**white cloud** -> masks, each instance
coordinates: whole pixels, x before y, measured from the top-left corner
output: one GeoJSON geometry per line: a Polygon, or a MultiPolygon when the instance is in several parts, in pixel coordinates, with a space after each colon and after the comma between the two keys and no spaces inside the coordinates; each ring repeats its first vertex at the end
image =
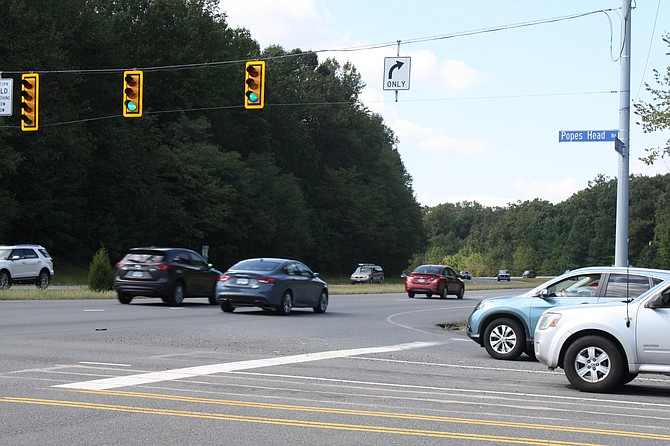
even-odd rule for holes
{"type": "Polygon", "coordinates": [[[456,152],[464,154],[480,154],[485,152],[486,147],[486,143],[483,139],[464,137],[452,136],[448,134],[443,127],[429,127],[406,120],[400,119],[395,119],[392,124],[393,129],[404,147],[413,147],[428,152],[436,152],[451,153],[456,152]]]}
{"type": "Polygon", "coordinates": [[[480,84],[484,81],[484,75],[478,70],[467,65],[465,61],[459,60],[439,60],[435,53],[425,50],[410,53],[411,61],[411,71],[412,83],[423,85],[429,88],[437,87],[444,90],[457,91],[464,90],[480,84]]]}

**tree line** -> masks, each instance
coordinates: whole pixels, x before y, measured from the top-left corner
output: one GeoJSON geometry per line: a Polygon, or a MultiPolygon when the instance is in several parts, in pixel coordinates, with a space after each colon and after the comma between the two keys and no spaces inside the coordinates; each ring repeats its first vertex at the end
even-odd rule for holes
{"type": "Polygon", "coordinates": [[[242,258],[256,256],[298,257],[316,270],[349,274],[358,262],[380,262],[391,271],[401,271],[423,242],[421,208],[414,196],[411,179],[398,155],[396,138],[379,115],[367,110],[358,97],[364,85],[354,66],[329,59],[320,61],[314,52],[271,46],[262,51],[247,30],[229,27],[215,0],[5,0],[0,21],[6,40],[0,48],[3,77],[13,77],[17,99],[21,72],[40,72],[40,130],[29,134],[20,132],[16,110],[12,118],[0,118],[0,243],[35,242],[48,247],[57,262],[87,265],[101,244],[115,260],[132,246],[173,245],[195,248],[209,244],[209,260],[223,269],[242,258]],[[267,60],[265,109],[243,109],[245,60],[267,60]],[[144,71],[144,117],[137,119],[122,118],[122,71],[136,68],[144,71]]]}
{"type": "MultiPolygon", "coordinates": [[[[539,199],[511,204],[504,207],[487,207],[474,202],[448,203],[425,209],[424,221],[428,238],[428,248],[414,258],[413,263],[446,263],[457,269],[468,270],[475,275],[493,276],[498,269],[509,269],[514,275],[520,275],[523,271],[532,269],[542,274],[557,274],[569,269],[585,266],[614,264],[617,187],[616,180],[599,175],[584,189],[563,202],[555,204],[539,199]]],[[[652,177],[636,176],[631,177],[629,197],[629,264],[634,266],[670,269],[670,174],[652,177]]]]}

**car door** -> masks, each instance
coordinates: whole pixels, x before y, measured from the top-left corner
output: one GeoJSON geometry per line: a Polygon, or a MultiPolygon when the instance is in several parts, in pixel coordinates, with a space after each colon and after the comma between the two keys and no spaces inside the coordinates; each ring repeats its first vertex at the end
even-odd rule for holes
{"type": "Polygon", "coordinates": [[[31,277],[36,277],[38,273],[36,269],[38,266],[39,262],[37,254],[31,249],[17,248],[13,250],[10,256],[13,263],[12,268],[13,266],[12,276],[17,279],[31,277]]]}
{"type": "Polygon", "coordinates": [[[303,264],[299,262],[295,262],[294,264],[296,272],[295,281],[295,293],[294,300],[296,306],[310,306],[314,305],[315,298],[312,296],[315,294],[312,280],[313,276],[312,271],[303,264]]]}
{"type": "Polygon", "coordinates": [[[530,310],[528,314],[529,332],[531,337],[543,312],[550,308],[566,305],[574,305],[597,302],[603,274],[597,273],[590,274],[578,274],[569,276],[551,284],[537,295],[529,296],[530,301],[530,310]]]}
{"type": "Polygon", "coordinates": [[[458,280],[458,276],[453,269],[449,268],[450,267],[445,267],[442,274],[446,281],[449,293],[450,294],[456,294],[460,288],[460,283],[458,280]]]}
{"type": "Polygon", "coordinates": [[[188,252],[190,259],[191,275],[192,273],[191,280],[192,280],[199,296],[210,296],[213,292],[217,277],[210,270],[209,264],[205,260],[205,259],[195,252],[188,252]]]}
{"type": "Polygon", "coordinates": [[[670,336],[666,336],[670,331],[670,286],[665,289],[656,300],[656,305],[652,307],[648,306],[649,301],[645,304],[639,306],[637,314],[636,327],[636,343],[638,359],[637,362],[643,364],[666,365],[670,365],[670,336]]]}

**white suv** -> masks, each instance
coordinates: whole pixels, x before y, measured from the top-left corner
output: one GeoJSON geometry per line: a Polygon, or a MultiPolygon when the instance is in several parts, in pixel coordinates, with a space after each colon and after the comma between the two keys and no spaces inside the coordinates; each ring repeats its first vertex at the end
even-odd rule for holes
{"type": "Polygon", "coordinates": [[[53,263],[52,258],[43,246],[31,244],[22,244],[18,245],[0,245],[0,289],[5,289],[10,287],[14,283],[34,283],[38,288],[47,288],[51,278],[54,274],[53,263]]]}
{"type": "Polygon", "coordinates": [[[551,369],[562,367],[571,384],[578,390],[592,392],[605,392],[631,381],[640,373],[652,373],[670,375],[670,292],[670,280],[667,280],[631,301],[602,304],[589,304],[551,308],[542,315],[535,331],[534,348],[537,359],[551,369]]]}

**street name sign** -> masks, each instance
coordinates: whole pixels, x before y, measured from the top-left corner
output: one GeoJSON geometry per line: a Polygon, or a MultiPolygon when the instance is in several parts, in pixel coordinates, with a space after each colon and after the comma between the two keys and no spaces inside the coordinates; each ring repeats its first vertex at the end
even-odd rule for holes
{"type": "Polygon", "coordinates": [[[0,116],[12,116],[13,112],[13,78],[0,78],[0,116]]]}
{"type": "Polygon", "coordinates": [[[618,130],[581,130],[577,131],[573,130],[561,130],[559,133],[559,142],[593,142],[614,141],[618,136],[618,130]]]}
{"type": "Polygon", "coordinates": [[[384,77],[383,90],[410,90],[410,79],[411,57],[386,57],[384,60],[384,77]]]}

